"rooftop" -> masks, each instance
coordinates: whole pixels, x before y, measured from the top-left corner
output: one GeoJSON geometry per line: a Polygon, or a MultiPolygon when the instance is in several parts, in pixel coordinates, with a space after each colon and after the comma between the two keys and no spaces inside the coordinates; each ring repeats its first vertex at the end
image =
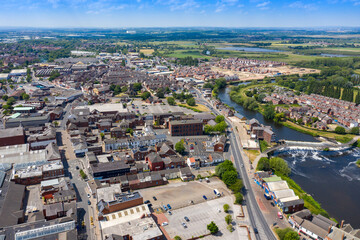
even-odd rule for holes
{"type": "Polygon", "coordinates": [[[0,129],[0,138],[4,138],[16,136],[20,136],[24,135],[24,131],[22,127],[17,127],[15,128],[10,128],[4,129],[0,129]]]}
{"type": "Polygon", "coordinates": [[[193,124],[200,124],[204,123],[200,120],[177,120],[175,121],[170,121],[170,124],[173,125],[178,125],[193,124]]]}

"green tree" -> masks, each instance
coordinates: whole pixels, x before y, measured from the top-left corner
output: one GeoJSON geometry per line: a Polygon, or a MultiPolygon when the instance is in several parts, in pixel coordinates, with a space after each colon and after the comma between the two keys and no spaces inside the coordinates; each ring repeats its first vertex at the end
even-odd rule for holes
{"type": "Polygon", "coordinates": [[[121,86],[121,92],[127,92],[128,89],[127,86],[123,86],[122,88],[121,86]]]}
{"type": "Polygon", "coordinates": [[[160,98],[164,98],[165,94],[164,95],[164,90],[161,88],[157,91],[156,96],[160,98]]]}
{"type": "Polygon", "coordinates": [[[45,97],[44,100],[46,102],[48,102],[49,101],[47,97],[45,97]]]}
{"type": "Polygon", "coordinates": [[[180,141],[175,144],[175,149],[178,153],[183,154],[184,154],[185,150],[185,148],[183,140],[180,141]]]}
{"type": "Polygon", "coordinates": [[[211,234],[216,234],[219,230],[217,225],[212,221],[211,223],[207,225],[207,229],[209,230],[211,234]]]}
{"type": "Polygon", "coordinates": [[[225,213],[229,213],[228,212],[230,208],[231,207],[227,204],[224,204],[223,207],[225,213]]]}
{"type": "Polygon", "coordinates": [[[225,121],[225,117],[222,115],[217,115],[215,119],[216,124],[217,123],[220,123],[224,121],[225,121]]]}
{"type": "Polygon", "coordinates": [[[59,122],[58,121],[54,121],[53,123],[55,127],[59,126],[59,122]]]}
{"type": "Polygon", "coordinates": [[[229,186],[235,183],[237,179],[237,177],[238,175],[236,171],[227,171],[222,175],[222,179],[224,183],[228,186],[229,186]]]}
{"type": "Polygon", "coordinates": [[[148,99],[151,95],[150,93],[146,91],[147,92],[143,92],[141,95],[141,98],[144,100],[148,99]]]}
{"type": "Polygon", "coordinates": [[[236,171],[235,167],[234,167],[232,162],[229,160],[225,160],[225,161],[217,166],[216,166],[215,170],[215,174],[221,179],[222,179],[222,176],[225,172],[230,171],[236,171]]]}
{"type": "Polygon", "coordinates": [[[241,204],[243,200],[243,195],[239,192],[237,193],[235,193],[235,204],[241,204]]]}
{"type": "Polygon", "coordinates": [[[359,127],[353,127],[352,129],[351,127],[350,133],[355,135],[359,135],[359,127]]]}
{"type": "Polygon", "coordinates": [[[233,220],[231,215],[229,214],[225,216],[225,222],[228,224],[230,224],[232,221],[233,220]]]}
{"type": "Polygon", "coordinates": [[[168,97],[167,100],[168,104],[172,106],[175,106],[176,104],[176,102],[174,98],[172,97],[168,97]]]}
{"type": "Polygon", "coordinates": [[[240,192],[241,192],[241,190],[243,187],[244,186],[242,181],[241,179],[237,179],[235,183],[229,186],[229,189],[233,191],[233,193],[240,192]]]}
{"type": "Polygon", "coordinates": [[[267,104],[264,108],[264,110],[263,114],[265,119],[273,119],[275,117],[275,113],[274,106],[268,105],[267,104]]]}
{"type": "Polygon", "coordinates": [[[9,97],[7,96],[9,95],[3,95],[2,98],[4,101],[7,101],[9,97]]]}
{"type": "Polygon", "coordinates": [[[262,157],[261,159],[260,157],[258,164],[256,168],[259,171],[269,171],[270,169],[270,162],[268,158],[266,157],[262,157]]]}
{"type": "Polygon", "coordinates": [[[196,104],[196,102],[194,98],[188,98],[186,101],[186,103],[190,106],[195,106],[196,104]]]}
{"type": "Polygon", "coordinates": [[[299,234],[293,231],[286,233],[284,239],[285,240],[298,240],[300,239],[299,234]]]}
{"type": "Polygon", "coordinates": [[[174,240],[182,240],[180,236],[176,236],[175,235],[174,240]]]}
{"type": "Polygon", "coordinates": [[[142,84],[140,83],[134,83],[133,86],[133,90],[136,91],[140,91],[142,88],[142,84]]]}
{"type": "Polygon", "coordinates": [[[276,174],[277,172],[279,173],[286,176],[289,176],[291,172],[291,170],[288,166],[287,162],[283,159],[279,157],[272,157],[270,160],[270,166],[275,172],[276,174]]]}
{"type": "Polygon", "coordinates": [[[340,134],[345,134],[346,132],[345,128],[341,127],[342,126],[337,126],[335,129],[335,133],[340,134]]]}

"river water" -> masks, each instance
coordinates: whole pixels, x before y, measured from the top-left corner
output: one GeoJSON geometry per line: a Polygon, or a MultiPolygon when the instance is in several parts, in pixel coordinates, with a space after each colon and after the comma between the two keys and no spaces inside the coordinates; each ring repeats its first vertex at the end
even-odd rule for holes
{"type": "MultiPolygon", "coordinates": [[[[339,221],[344,220],[355,228],[360,228],[360,170],[355,163],[360,156],[360,149],[354,148],[355,149],[333,152],[327,152],[308,150],[294,150],[296,149],[275,152],[274,154],[282,157],[287,161],[292,170],[291,178],[301,186],[305,191],[313,196],[331,216],[335,218],[339,221]]],[[[246,110],[241,106],[232,101],[229,96],[230,89],[226,88],[225,90],[221,90],[219,94],[221,101],[235,108],[237,111],[248,119],[255,118],[262,123],[271,126],[278,140],[282,139],[300,141],[316,141],[311,135],[304,134],[267,120],[258,112],[246,110]]]]}

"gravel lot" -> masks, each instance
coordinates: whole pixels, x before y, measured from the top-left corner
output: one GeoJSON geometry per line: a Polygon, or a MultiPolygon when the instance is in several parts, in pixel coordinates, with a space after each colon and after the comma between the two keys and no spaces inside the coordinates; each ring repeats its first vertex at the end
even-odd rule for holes
{"type": "Polygon", "coordinates": [[[189,109],[180,107],[178,106],[171,106],[167,104],[166,100],[164,100],[165,105],[159,104],[161,103],[153,104],[146,103],[140,100],[136,100],[132,102],[135,106],[135,108],[133,108],[131,104],[128,104],[128,107],[129,111],[133,111],[137,113],[138,110],[140,114],[149,113],[167,113],[171,111],[172,112],[183,112],[186,114],[194,114],[195,112],[189,109]]]}
{"type": "Polygon", "coordinates": [[[144,201],[150,200],[153,205],[152,207],[156,211],[161,209],[163,205],[171,204],[172,210],[182,208],[191,205],[190,201],[192,201],[195,205],[202,202],[206,202],[202,195],[206,195],[208,200],[216,198],[212,190],[217,189],[226,196],[228,195],[226,187],[221,181],[216,178],[210,178],[210,182],[206,183],[205,181],[199,182],[200,181],[185,182],[177,181],[179,180],[171,181],[168,185],[157,187],[144,189],[140,190],[141,195],[142,194],[144,201]],[[152,200],[154,195],[157,199],[157,201],[152,200]]]}
{"type": "MultiPolygon", "coordinates": [[[[231,233],[226,229],[227,225],[224,219],[227,214],[223,210],[223,205],[227,203],[231,206],[233,201],[231,196],[226,196],[217,199],[190,206],[172,211],[172,215],[166,214],[168,220],[169,225],[164,228],[172,238],[178,235],[183,239],[188,239],[192,237],[204,235],[210,232],[205,227],[213,220],[218,227],[220,232],[214,236],[210,235],[203,238],[204,239],[247,239],[247,233],[245,229],[237,227],[233,221],[233,224],[235,231],[231,233]],[[186,216],[189,218],[189,222],[185,221],[184,216],[186,216]],[[188,228],[184,228],[182,223],[186,223],[187,227],[188,228]]],[[[229,213],[232,214],[231,210],[229,213]]]]}

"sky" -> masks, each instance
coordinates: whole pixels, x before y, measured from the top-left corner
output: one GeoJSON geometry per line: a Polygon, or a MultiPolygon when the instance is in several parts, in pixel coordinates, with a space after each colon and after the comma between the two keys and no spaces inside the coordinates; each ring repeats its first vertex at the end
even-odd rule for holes
{"type": "Polygon", "coordinates": [[[79,27],[110,28],[153,27],[190,27],[194,26],[215,27],[315,27],[338,26],[360,27],[360,0],[291,0],[287,1],[271,0],[126,0],[0,0],[0,27],[44,27],[48,28],[79,27]]]}

